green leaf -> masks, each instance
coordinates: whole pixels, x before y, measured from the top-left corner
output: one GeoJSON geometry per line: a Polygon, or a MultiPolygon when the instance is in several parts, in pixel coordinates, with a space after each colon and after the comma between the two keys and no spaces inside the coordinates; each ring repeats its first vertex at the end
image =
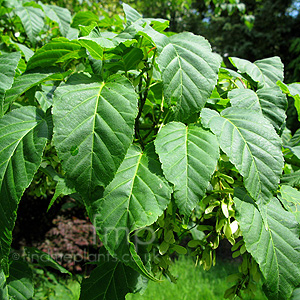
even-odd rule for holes
{"type": "Polygon", "coordinates": [[[204,195],[209,183],[211,176],[215,170],[219,156],[219,145],[215,136],[211,133],[203,129],[197,125],[186,126],[182,123],[176,122],[171,122],[161,129],[155,141],[156,150],[159,156],[165,176],[170,183],[174,184],[174,197],[177,205],[181,213],[187,217],[189,217],[192,211],[204,195]]]}
{"type": "Polygon", "coordinates": [[[74,194],[77,192],[73,185],[73,184],[60,174],[56,172],[52,166],[48,165],[46,168],[40,167],[40,169],[38,169],[47,175],[47,176],[57,183],[55,188],[55,192],[48,206],[47,211],[48,212],[51,207],[59,196],[64,195],[62,196],[74,194]]]}
{"type": "Polygon", "coordinates": [[[97,25],[97,23],[96,22],[92,22],[91,24],[87,26],[81,25],[79,25],[80,35],[80,36],[85,37],[83,36],[87,36],[94,30],[97,25]]]}
{"type": "Polygon", "coordinates": [[[298,119],[300,122],[300,83],[294,83],[287,85],[280,81],[278,81],[277,84],[281,89],[284,93],[288,94],[289,96],[294,98],[294,104],[298,114],[298,119]]]}
{"type": "Polygon", "coordinates": [[[231,90],[228,94],[228,97],[232,106],[233,107],[237,107],[249,109],[261,112],[261,107],[260,105],[258,96],[253,90],[249,89],[233,89],[235,90],[231,90]]]}
{"type": "Polygon", "coordinates": [[[263,114],[270,122],[274,127],[278,133],[286,119],[286,115],[285,113],[288,105],[286,96],[283,94],[278,86],[274,86],[269,88],[263,88],[258,90],[257,93],[262,110],[263,114]]]}
{"type": "Polygon", "coordinates": [[[284,185],[283,185],[280,190],[281,197],[279,198],[286,209],[294,214],[297,221],[300,225],[300,192],[296,189],[292,187],[284,185]]]}
{"type": "Polygon", "coordinates": [[[102,47],[95,41],[88,39],[82,38],[78,40],[78,41],[82,47],[84,47],[88,50],[90,55],[95,59],[102,60],[103,58],[103,47],[102,47]]]}
{"type": "Polygon", "coordinates": [[[8,289],[9,299],[20,300],[27,300],[32,299],[34,292],[33,279],[32,272],[27,263],[21,260],[14,260],[10,266],[10,275],[7,279],[7,285],[8,289]]]}
{"type": "Polygon", "coordinates": [[[57,87],[56,85],[52,83],[53,84],[41,85],[41,90],[37,91],[36,90],[35,97],[44,112],[46,112],[48,108],[52,106],[53,104],[53,99],[54,91],[55,91],[57,87]]]}
{"type": "Polygon", "coordinates": [[[15,52],[13,53],[5,54],[0,56],[0,80],[1,84],[0,91],[0,118],[3,114],[3,102],[6,91],[10,89],[11,88],[13,83],[16,70],[21,56],[19,52],[15,52]]]}
{"type": "Polygon", "coordinates": [[[8,111],[7,110],[10,104],[17,100],[19,96],[20,96],[31,88],[45,81],[50,79],[52,75],[53,75],[59,70],[51,70],[45,71],[41,70],[35,70],[35,72],[25,73],[24,73],[20,76],[16,78],[11,88],[7,91],[4,103],[4,111],[8,111]]]}
{"type": "Polygon", "coordinates": [[[52,167],[48,166],[45,168],[40,167],[40,170],[46,174],[48,176],[52,178],[52,180],[56,181],[57,183],[55,188],[55,192],[48,206],[47,211],[48,212],[51,207],[59,196],[63,196],[70,195],[76,193],[76,189],[74,188],[73,184],[64,177],[55,171],[52,167]]]}
{"type": "Polygon", "coordinates": [[[41,4],[42,7],[47,17],[53,21],[57,22],[59,26],[60,31],[63,36],[66,37],[70,27],[71,21],[71,14],[69,10],[55,5],[47,5],[41,4]]]}
{"type": "Polygon", "coordinates": [[[262,217],[254,201],[239,187],[236,191],[234,200],[237,211],[236,217],[239,222],[247,250],[259,265],[261,271],[265,279],[265,289],[268,299],[276,300],[279,299],[285,300],[291,296],[292,292],[300,283],[300,252],[299,229],[298,225],[293,214],[284,210],[278,200],[274,197],[267,205],[267,220],[269,229],[266,231],[262,217]]]}
{"type": "Polygon", "coordinates": [[[106,255],[105,258],[109,257],[108,260],[104,260],[100,262],[96,268],[91,273],[89,278],[83,280],[82,282],[80,300],[118,300],[125,299],[125,295],[136,291],[136,287],[139,286],[140,274],[131,268],[111,257],[106,255]]]}
{"type": "Polygon", "coordinates": [[[42,154],[47,140],[48,132],[48,126],[44,118],[43,112],[34,107],[29,106],[16,109],[5,115],[0,120],[0,213],[0,260],[3,260],[4,265],[9,252],[12,239],[12,229],[13,231],[19,201],[23,193],[31,182],[41,162],[42,154]]]}
{"type": "Polygon", "coordinates": [[[281,150],[281,140],[270,123],[261,115],[254,111],[243,108],[230,107],[222,111],[220,115],[215,111],[206,108],[202,110],[201,116],[201,120],[204,127],[209,128],[217,135],[221,148],[226,154],[244,178],[244,183],[246,188],[254,199],[259,201],[268,202],[277,188],[282,171],[283,165],[283,158],[281,150]]]}
{"type": "MultiPolygon", "coordinates": [[[[105,189],[102,197],[93,204],[89,210],[89,214],[99,235],[101,240],[110,254],[130,266],[136,268],[132,261],[131,256],[139,267],[144,275],[154,280],[148,273],[135,251],[133,244],[129,242],[129,234],[138,229],[153,224],[166,208],[171,198],[171,189],[162,174],[158,158],[154,151],[154,147],[151,143],[149,147],[143,153],[138,146],[132,145],[129,149],[124,160],[121,165],[113,180],[105,189]]],[[[142,246],[137,243],[136,247],[142,246]]]]}
{"type": "Polygon", "coordinates": [[[123,8],[125,15],[125,16],[127,23],[127,28],[132,24],[134,29],[135,27],[139,32],[137,33],[144,36],[147,38],[149,38],[145,32],[142,28],[139,28],[139,26],[143,26],[144,28],[144,24],[151,25],[152,28],[156,31],[160,32],[167,28],[169,24],[169,21],[164,19],[156,18],[145,18],[134,9],[132,7],[125,3],[123,3],[123,8]]]}
{"type": "Polygon", "coordinates": [[[300,120],[300,83],[293,83],[289,85],[288,86],[290,93],[290,94],[294,99],[294,104],[298,114],[298,120],[300,120]]]}
{"type": "Polygon", "coordinates": [[[44,25],[44,14],[42,10],[38,8],[30,6],[24,6],[20,7],[17,7],[14,12],[18,15],[21,20],[22,24],[29,39],[32,44],[35,45],[36,41],[36,37],[38,36],[44,25]]]}
{"type": "Polygon", "coordinates": [[[2,268],[0,268],[0,299],[5,300],[9,300],[8,290],[6,282],[6,277],[4,272],[2,268]]]}
{"type": "Polygon", "coordinates": [[[117,53],[113,55],[113,59],[111,62],[107,63],[104,64],[104,68],[108,70],[113,73],[117,73],[120,69],[121,70],[127,71],[136,69],[137,65],[142,61],[143,57],[143,52],[141,49],[133,47],[123,47],[120,49],[119,47],[115,49],[117,53]]]}
{"type": "Polygon", "coordinates": [[[25,249],[27,257],[32,261],[34,260],[37,261],[40,266],[49,267],[50,267],[59,271],[64,274],[72,275],[71,274],[71,273],[55,261],[49,254],[42,251],[34,247],[26,247],[25,249]]]}
{"type": "Polygon", "coordinates": [[[287,108],[287,100],[285,95],[283,94],[278,86],[274,86],[270,88],[263,88],[258,90],[257,93],[249,89],[234,89],[228,93],[228,97],[233,107],[238,107],[250,109],[255,110],[260,112],[269,120],[276,130],[278,132],[285,120],[286,116],[285,112],[287,108]]]}
{"type": "Polygon", "coordinates": [[[134,9],[132,7],[125,3],[123,3],[123,8],[125,15],[127,23],[129,24],[137,21],[143,19],[142,15],[140,14],[134,9]]]}
{"type": "Polygon", "coordinates": [[[153,19],[151,22],[152,27],[155,31],[162,32],[167,28],[169,27],[169,20],[165,20],[163,19],[159,20],[153,19]]]}
{"type": "Polygon", "coordinates": [[[76,193],[76,189],[74,187],[70,187],[64,178],[61,178],[57,183],[55,188],[55,192],[51,200],[47,210],[48,211],[54,203],[59,196],[63,196],[70,195],[74,193],[76,193]]]}
{"type": "Polygon", "coordinates": [[[94,23],[95,21],[98,25],[99,19],[100,18],[93,13],[94,12],[88,11],[78,11],[80,12],[76,13],[73,19],[72,25],[71,26],[78,29],[80,25],[87,26],[88,26],[94,23]]]}
{"type": "Polygon", "coordinates": [[[70,60],[72,60],[87,56],[86,51],[76,40],[70,41],[67,39],[62,37],[60,38],[56,38],[42,47],[42,48],[38,49],[28,62],[27,66],[27,70],[30,70],[39,67],[43,68],[55,65],[70,60]]]}
{"type": "Polygon", "coordinates": [[[125,77],[118,75],[110,77],[107,82],[101,82],[83,75],[78,74],[71,77],[66,84],[64,84],[56,89],[53,108],[54,130],[54,143],[56,147],[67,177],[75,183],[76,188],[84,195],[91,195],[95,188],[101,186],[105,186],[111,181],[119,166],[123,160],[133,138],[133,129],[135,120],[137,113],[137,96],[131,84],[125,77]]]}
{"type": "Polygon", "coordinates": [[[297,287],[293,292],[292,297],[291,296],[290,300],[299,300],[300,298],[300,287],[297,287]]]}
{"type": "Polygon", "coordinates": [[[221,60],[220,56],[213,53],[207,40],[200,36],[197,36],[191,33],[181,33],[168,38],[164,36],[161,42],[160,51],[157,62],[162,74],[162,78],[164,89],[164,93],[166,100],[172,103],[176,101],[176,119],[180,121],[184,121],[193,114],[200,111],[204,106],[212,91],[216,83],[217,79],[218,70],[220,66],[221,60]]]}
{"type": "Polygon", "coordinates": [[[88,36],[85,36],[78,39],[78,42],[89,51],[89,54],[95,59],[102,60],[103,58],[103,51],[106,49],[114,48],[120,43],[111,39],[116,35],[112,34],[112,36],[111,36],[99,31],[98,29],[93,29],[88,36]]]}
{"type": "Polygon", "coordinates": [[[290,185],[294,187],[300,186],[300,169],[289,174],[285,174],[282,176],[280,181],[282,185],[283,184],[290,185]]]}
{"type": "Polygon", "coordinates": [[[12,44],[16,45],[17,49],[18,49],[22,52],[25,57],[25,60],[28,61],[29,61],[29,60],[34,54],[34,53],[31,49],[24,45],[19,43],[13,42],[12,44]]]}
{"type": "Polygon", "coordinates": [[[293,137],[288,141],[284,147],[290,149],[291,152],[299,159],[300,159],[300,129],[298,129],[295,133],[293,137]]]}
{"type": "Polygon", "coordinates": [[[258,83],[258,88],[263,88],[263,87],[267,88],[276,85],[278,80],[283,81],[284,76],[283,69],[284,68],[282,63],[280,57],[277,56],[269,58],[258,60],[253,63],[247,60],[234,57],[230,57],[229,59],[234,66],[240,71],[238,72],[244,73],[251,77],[251,79],[258,83]]]}

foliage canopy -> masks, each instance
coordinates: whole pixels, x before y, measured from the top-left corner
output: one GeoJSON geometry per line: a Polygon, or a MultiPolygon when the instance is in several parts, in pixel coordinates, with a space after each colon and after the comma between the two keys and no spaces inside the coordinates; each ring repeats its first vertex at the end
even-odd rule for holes
{"type": "MultiPolygon", "coordinates": [[[[19,201],[38,170],[45,170],[41,165],[46,144],[55,149],[63,170],[57,174],[53,168],[47,175],[59,178],[58,194],[71,195],[83,203],[109,256],[96,262],[97,267],[82,283],[80,299],[124,299],[126,293],[144,291],[148,280],[158,281],[164,276],[176,282],[169,269],[173,253],[194,255],[206,271],[214,265],[220,240],[227,239],[232,245],[233,257],[242,256],[242,263],[233,286],[225,292],[225,297],[231,299],[245,292],[254,295],[256,282],[262,279],[268,299],[289,299],[299,292],[300,282],[299,199],[300,135],[299,131],[292,137],[285,124],[288,95],[295,98],[295,104],[299,111],[300,83],[286,85],[283,81],[283,65],[279,57],[271,57],[252,62],[234,57],[229,58],[235,70],[226,68],[220,56],[212,51],[210,44],[205,38],[188,32],[176,34],[167,34],[168,20],[145,18],[127,4],[123,4],[125,19],[104,15],[101,20],[91,12],[79,12],[72,17],[67,9],[35,2],[2,1],[0,76],[2,84],[0,92],[0,299],[31,299],[34,293],[30,271],[25,260],[13,261],[10,250],[19,201]],[[181,241],[187,234],[192,238],[186,247],[182,246],[181,241]]],[[[40,261],[63,272],[68,272],[42,252],[32,249],[26,253],[41,257],[40,261]]]]}

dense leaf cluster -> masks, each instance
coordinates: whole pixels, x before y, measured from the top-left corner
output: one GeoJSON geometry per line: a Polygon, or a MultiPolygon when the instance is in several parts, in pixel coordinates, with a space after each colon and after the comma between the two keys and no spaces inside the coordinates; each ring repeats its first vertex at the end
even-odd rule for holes
{"type": "MultiPolygon", "coordinates": [[[[300,141],[298,132],[292,137],[285,124],[288,95],[294,98],[299,107],[300,83],[284,85],[283,64],[278,56],[252,62],[234,57],[230,58],[234,71],[225,67],[220,56],[213,52],[209,43],[205,38],[188,32],[176,34],[165,33],[168,23],[165,19],[144,18],[135,10],[123,3],[125,22],[119,17],[91,18],[91,12],[79,12],[72,18],[67,9],[26,1],[2,8],[7,18],[18,17],[23,27],[21,36],[30,43],[20,46],[10,39],[11,30],[6,36],[0,58],[0,196],[0,294],[3,299],[30,299],[34,292],[26,262],[16,261],[9,254],[19,201],[39,169],[57,182],[56,192],[49,208],[58,196],[71,194],[84,205],[97,233],[109,254],[100,253],[96,269],[82,283],[80,299],[123,299],[128,292],[142,291],[149,280],[159,281],[162,275],[176,282],[169,269],[173,253],[183,254],[191,253],[207,271],[214,264],[220,240],[227,239],[232,245],[233,257],[242,256],[242,263],[233,286],[224,293],[230,300],[244,291],[254,295],[257,280],[263,279],[265,292],[269,299],[290,299],[300,285],[299,196],[300,141]],[[46,145],[54,147],[62,167],[61,173],[49,166],[41,165],[46,145]],[[35,49],[44,26],[49,26],[57,23],[60,34],[35,49]],[[185,248],[179,243],[187,233],[193,237],[185,248]],[[16,268],[25,270],[16,276],[16,268]],[[48,22],[44,23],[36,22],[40,18],[48,22]]],[[[41,265],[53,267],[63,272],[68,272],[41,251],[31,248],[26,250],[28,258],[35,254],[41,265]]]]}

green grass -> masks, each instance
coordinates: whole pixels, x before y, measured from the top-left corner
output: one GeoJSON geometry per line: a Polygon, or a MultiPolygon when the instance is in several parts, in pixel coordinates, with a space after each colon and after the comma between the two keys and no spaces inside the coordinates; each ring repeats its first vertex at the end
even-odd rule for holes
{"type": "MultiPolygon", "coordinates": [[[[228,262],[220,262],[209,271],[204,271],[202,267],[200,266],[195,267],[193,261],[187,258],[181,258],[172,265],[171,273],[178,278],[176,285],[165,279],[162,283],[149,282],[147,289],[143,295],[137,294],[130,294],[126,296],[126,300],[191,300],[189,299],[198,300],[219,300],[224,299],[223,297],[225,290],[234,284],[226,281],[226,277],[231,274],[236,273],[238,267],[236,263],[228,262]]],[[[257,292],[255,296],[255,300],[265,300],[267,299],[261,290],[261,287],[258,287],[257,292]]],[[[250,298],[245,295],[244,300],[254,300],[253,298],[250,298]]]]}

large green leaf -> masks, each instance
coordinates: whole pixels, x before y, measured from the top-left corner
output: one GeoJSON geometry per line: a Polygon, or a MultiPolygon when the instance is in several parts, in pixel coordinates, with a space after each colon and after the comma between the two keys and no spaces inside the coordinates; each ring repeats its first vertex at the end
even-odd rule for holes
{"type": "Polygon", "coordinates": [[[221,148],[228,156],[230,160],[235,166],[244,178],[244,183],[246,188],[255,200],[262,200],[267,202],[273,196],[273,191],[277,189],[283,166],[283,158],[281,150],[281,140],[270,123],[260,114],[254,111],[243,108],[230,107],[222,111],[221,115],[215,111],[206,108],[202,110],[201,117],[202,124],[207,128],[209,128],[217,135],[221,148]]]}
{"type": "Polygon", "coordinates": [[[180,212],[188,218],[194,208],[204,195],[212,174],[215,170],[219,156],[219,145],[216,137],[211,133],[203,129],[198,125],[194,125],[186,126],[182,123],[176,122],[171,122],[162,128],[155,141],[156,150],[159,156],[165,176],[174,186],[174,197],[180,212]]]}
{"type": "Polygon", "coordinates": [[[271,123],[278,132],[285,121],[286,117],[286,111],[288,103],[285,95],[283,94],[278,86],[274,86],[269,88],[263,88],[258,90],[257,93],[262,110],[263,114],[271,123]]]}
{"type": "Polygon", "coordinates": [[[10,89],[13,83],[15,74],[21,55],[18,51],[13,53],[5,54],[0,56],[0,80],[1,84],[0,91],[0,118],[3,114],[3,103],[5,92],[9,89],[10,89]]]}
{"type": "Polygon", "coordinates": [[[125,158],[112,182],[106,188],[102,197],[91,206],[89,214],[103,243],[112,256],[116,256],[123,262],[133,267],[131,255],[146,276],[151,277],[143,267],[133,248],[133,245],[129,241],[129,234],[135,230],[150,225],[156,221],[158,217],[162,214],[169,202],[171,197],[171,189],[162,174],[158,158],[154,151],[154,146],[150,144],[146,151],[142,152],[138,146],[131,146],[128,151],[125,158]]]}
{"type": "Polygon", "coordinates": [[[19,17],[20,18],[26,33],[30,41],[34,46],[36,42],[36,37],[38,36],[44,25],[44,14],[42,10],[36,7],[28,6],[26,6],[16,7],[15,12],[19,17]]]}
{"type": "Polygon", "coordinates": [[[69,10],[55,5],[47,5],[41,4],[42,7],[47,17],[52,20],[58,23],[61,34],[66,37],[70,27],[71,21],[71,14],[69,10]]]}
{"type": "Polygon", "coordinates": [[[125,3],[123,3],[123,8],[125,15],[127,23],[132,23],[143,19],[142,15],[137,12],[137,11],[127,4],[125,3]]]}
{"type": "Polygon", "coordinates": [[[32,271],[29,267],[27,263],[20,259],[12,262],[10,266],[10,275],[7,279],[7,284],[9,299],[20,300],[27,300],[32,299],[34,292],[33,280],[32,271]]]}
{"type": "Polygon", "coordinates": [[[245,108],[258,111],[261,112],[261,108],[257,94],[252,90],[250,89],[233,89],[235,90],[231,90],[228,94],[228,97],[233,108],[234,107],[238,107],[245,108]]]}
{"type": "Polygon", "coordinates": [[[283,185],[280,190],[281,197],[280,198],[281,201],[286,209],[294,214],[296,219],[300,225],[300,192],[296,189],[290,186],[283,185]]]}
{"type": "Polygon", "coordinates": [[[105,255],[106,260],[101,260],[96,268],[91,273],[89,278],[83,280],[82,282],[80,300],[121,300],[125,299],[125,294],[134,292],[139,284],[139,279],[141,275],[136,271],[113,258],[109,256],[105,255]]]}
{"type": "Polygon", "coordinates": [[[56,89],[53,108],[54,122],[54,142],[63,166],[66,172],[66,176],[74,182],[77,189],[85,196],[90,196],[96,187],[105,186],[112,180],[127,151],[133,139],[133,129],[135,120],[137,113],[137,96],[131,84],[125,77],[118,75],[113,76],[106,82],[102,82],[79,74],[71,77],[66,84],[64,84],[56,89]]]}
{"type": "Polygon", "coordinates": [[[275,300],[279,299],[286,300],[291,296],[292,292],[300,283],[300,252],[299,227],[292,213],[285,211],[277,199],[273,198],[267,205],[267,214],[268,230],[265,229],[264,222],[262,217],[254,201],[241,189],[237,189],[234,200],[237,211],[237,218],[239,222],[245,242],[246,248],[251,254],[259,265],[265,280],[265,290],[269,299],[275,300]]]}
{"type": "Polygon", "coordinates": [[[44,113],[36,108],[28,106],[16,109],[5,115],[0,120],[0,213],[0,258],[1,264],[6,264],[6,260],[9,253],[10,246],[12,239],[12,232],[14,225],[19,201],[24,191],[30,184],[41,162],[42,154],[47,140],[48,132],[48,126],[44,118],[44,113]]]}
{"type": "Polygon", "coordinates": [[[43,68],[55,65],[67,61],[76,59],[87,56],[86,51],[76,40],[69,41],[68,39],[62,37],[60,38],[56,38],[42,47],[42,48],[38,49],[28,62],[27,66],[27,70],[33,69],[39,67],[43,68]]]}
{"type": "Polygon", "coordinates": [[[200,36],[195,35],[191,33],[182,33],[168,37],[157,33],[158,38],[153,38],[159,47],[159,55],[157,61],[159,67],[162,73],[162,78],[164,89],[164,93],[166,100],[173,103],[176,102],[176,119],[180,121],[184,121],[192,114],[199,111],[203,108],[213,89],[217,80],[217,76],[221,61],[220,56],[213,53],[207,40],[200,36]]]}
{"type": "Polygon", "coordinates": [[[278,86],[274,86],[270,88],[263,88],[258,90],[257,93],[249,89],[235,89],[229,92],[228,96],[233,107],[241,107],[258,111],[263,113],[264,117],[266,117],[272,124],[278,132],[285,120],[286,116],[285,112],[287,108],[287,100],[285,95],[283,94],[278,86]]]}
{"type": "MultiPolygon", "coordinates": [[[[51,79],[54,74],[59,71],[54,69],[52,70],[35,70],[35,72],[28,73],[24,73],[20,76],[16,78],[12,86],[6,93],[6,95],[3,108],[4,112],[8,109],[9,105],[15,101],[18,97],[31,88],[47,80],[51,79]]],[[[63,79],[62,75],[58,74],[56,79],[63,79]]]]}
{"type": "Polygon", "coordinates": [[[277,56],[269,58],[258,60],[253,63],[247,60],[234,57],[229,58],[232,63],[239,71],[239,72],[247,74],[254,81],[258,83],[258,88],[269,87],[275,86],[278,80],[283,81],[284,74],[283,71],[284,66],[281,61],[280,57],[277,56]]]}

